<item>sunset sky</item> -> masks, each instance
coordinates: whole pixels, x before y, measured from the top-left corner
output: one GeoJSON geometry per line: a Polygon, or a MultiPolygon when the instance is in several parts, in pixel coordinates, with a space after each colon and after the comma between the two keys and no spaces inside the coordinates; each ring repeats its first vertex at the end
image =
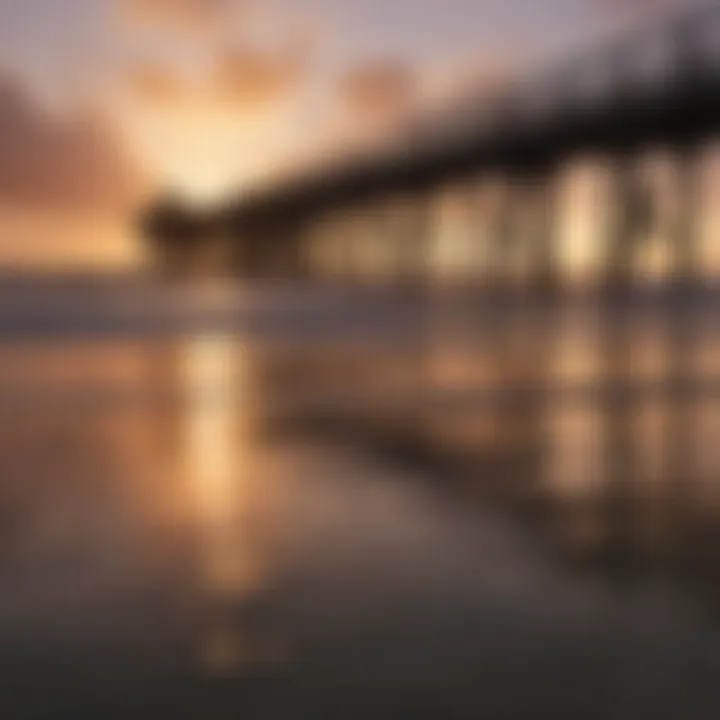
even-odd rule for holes
{"type": "Polygon", "coordinates": [[[137,251],[124,226],[137,204],[162,188],[171,188],[200,203],[208,201],[327,154],[341,152],[348,144],[389,131],[407,116],[443,99],[527,68],[621,26],[663,11],[673,0],[284,0],[24,0],[0,0],[0,265],[123,265],[137,261],[137,251]]]}

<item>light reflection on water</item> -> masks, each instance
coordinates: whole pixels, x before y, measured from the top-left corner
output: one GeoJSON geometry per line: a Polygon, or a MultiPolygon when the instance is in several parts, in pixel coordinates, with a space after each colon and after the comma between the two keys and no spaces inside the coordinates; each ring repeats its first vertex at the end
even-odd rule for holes
{"type": "MultiPolygon", "coordinates": [[[[202,546],[203,577],[208,595],[223,597],[230,601],[240,601],[244,592],[253,581],[247,544],[243,542],[241,519],[237,515],[243,496],[248,490],[244,453],[236,448],[234,434],[234,409],[235,382],[233,346],[227,339],[206,336],[189,341],[185,349],[183,366],[188,388],[187,434],[188,472],[195,492],[202,546]]],[[[239,650],[232,628],[214,622],[203,632],[201,657],[208,666],[221,668],[232,667],[237,661],[239,650]]]]}
{"type": "Polygon", "coordinates": [[[269,485],[262,488],[257,451],[253,443],[253,381],[249,348],[226,336],[208,334],[189,339],[182,348],[182,377],[186,385],[186,435],[185,444],[187,477],[193,491],[201,546],[202,584],[209,610],[205,627],[201,629],[200,661],[207,670],[220,673],[233,672],[246,663],[260,662],[273,650],[271,638],[263,638],[243,625],[242,608],[251,603],[266,586],[269,561],[258,536],[258,521],[262,522],[260,500],[268,501],[269,485]]]}
{"type": "Polygon", "coordinates": [[[694,334],[682,364],[668,350],[668,328],[660,323],[629,334],[633,352],[574,311],[528,344],[528,324],[491,330],[476,318],[436,337],[430,323],[422,343],[322,334],[323,342],[206,332],[180,338],[7,342],[0,350],[0,668],[8,674],[7,717],[235,717],[416,717],[430,706],[433,717],[460,716],[686,717],[692,702],[712,711],[720,705],[712,669],[720,660],[715,608],[720,408],[713,392],[697,392],[684,401],[650,393],[627,407],[596,397],[505,402],[503,392],[528,377],[546,387],[626,375],[652,382],[681,365],[712,381],[718,345],[711,323],[694,334]],[[458,475],[451,463],[405,462],[413,442],[380,453],[376,437],[400,433],[433,442],[469,461],[458,475]],[[481,393],[488,387],[503,391],[489,399],[481,393]]]}

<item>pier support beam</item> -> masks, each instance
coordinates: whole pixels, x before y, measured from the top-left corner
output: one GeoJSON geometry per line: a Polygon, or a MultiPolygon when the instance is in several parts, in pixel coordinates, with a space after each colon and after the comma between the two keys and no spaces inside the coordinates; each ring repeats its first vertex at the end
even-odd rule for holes
{"type": "Polygon", "coordinates": [[[699,187],[699,166],[696,153],[688,147],[680,152],[677,159],[675,191],[677,204],[672,231],[672,272],[674,284],[678,287],[686,288],[698,280],[698,237],[699,187]]]}
{"type": "Polygon", "coordinates": [[[622,156],[616,162],[613,172],[613,188],[610,212],[611,217],[606,270],[606,284],[611,289],[626,288],[631,285],[635,278],[639,247],[642,240],[649,232],[652,219],[652,205],[648,190],[640,179],[636,163],[629,156],[622,156]]]}

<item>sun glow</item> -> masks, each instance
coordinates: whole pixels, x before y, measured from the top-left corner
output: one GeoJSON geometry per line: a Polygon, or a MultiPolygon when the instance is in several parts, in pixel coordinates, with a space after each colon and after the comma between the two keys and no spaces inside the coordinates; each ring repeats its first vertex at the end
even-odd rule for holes
{"type": "Polygon", "coordinates": [[[211,205],[239,192],[245,187],[265,177],[277,168],[283,155],[283,143],[278,134],[275,115],[270,120],[266,115],[239,116],[226,108],[209,106],[205,107],[181,108],[172,113],[127,108],[127,125],[132,128],[132,139],[138,154],[155,179],[158,186],[180,194],[189,202],[204,205],[211,205]]]}

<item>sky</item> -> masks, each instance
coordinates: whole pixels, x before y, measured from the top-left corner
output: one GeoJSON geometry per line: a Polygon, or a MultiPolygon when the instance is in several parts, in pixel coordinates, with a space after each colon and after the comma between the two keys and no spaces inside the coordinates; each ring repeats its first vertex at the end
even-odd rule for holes
{"type": "Polygon", "coordinates": [[[496,84],[632,23],[646,20],[683,0],[343,0],[0,0],[0,266],[85,265],[116,267],[140,262],[142,255],[127,226],[136,208],[159,192],[172,190],[201,205],[248,187],[401,128],[404,120],[470,90],[496,84]]]}

